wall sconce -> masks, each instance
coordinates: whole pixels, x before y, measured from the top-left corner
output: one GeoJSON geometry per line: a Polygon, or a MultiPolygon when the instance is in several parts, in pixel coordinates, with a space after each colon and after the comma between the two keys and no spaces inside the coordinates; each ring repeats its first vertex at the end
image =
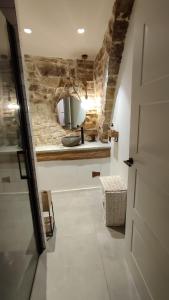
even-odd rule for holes
{"type": "Polygon", "coordinates": [[[81,100],[81,105],[83,109],[88,110],[97,110],[98,113],[101,107],[101,99],[97,98],[87,98],[87,99],[84,97],[82,97],[81,100]]]}
{"type": "Polygon", "coordinates": [[[9,103],[7,106],[7,108],[13,111],[14,111],[19,109],[19,105],[16,103],[9,103]]]}

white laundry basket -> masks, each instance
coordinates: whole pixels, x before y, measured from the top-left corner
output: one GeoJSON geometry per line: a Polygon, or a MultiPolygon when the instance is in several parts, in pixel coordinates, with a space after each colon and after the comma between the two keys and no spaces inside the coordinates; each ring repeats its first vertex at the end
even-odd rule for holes
{"type": "Polygon", "coordinates": [[[104,192],[103,203],[105,211],[105,220],[106,226],[121,226],[125,224],[126,213],[127,199],[127,189],[120,176],[104,176],[100,178],[104,192]]]}

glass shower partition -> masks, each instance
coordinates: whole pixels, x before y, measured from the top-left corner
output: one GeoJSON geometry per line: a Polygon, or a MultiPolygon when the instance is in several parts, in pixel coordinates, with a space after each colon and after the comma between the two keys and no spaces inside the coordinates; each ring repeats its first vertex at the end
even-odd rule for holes
{"type": "Polygon", "coordinates": [[[40,250],[38,239],[38,232],[37,228],[38,224],[34,220],[37,216],[36,208],[33,201],[35,201],[32,196],[31,174],[31,170],[28,158],[29,147],[27,147],[28,143],[25,138],[26,133],[23,126],[24,116],[22,112],[23,107],[16,87],[16,79],[13,62],[16,63],[17,58],[14,57],[16,49],[12,50],[10,46],[14,41],[14,32],[12,28],[0,10],[0,298],[4,300],[28,300],[30,296],[40,250]]]}

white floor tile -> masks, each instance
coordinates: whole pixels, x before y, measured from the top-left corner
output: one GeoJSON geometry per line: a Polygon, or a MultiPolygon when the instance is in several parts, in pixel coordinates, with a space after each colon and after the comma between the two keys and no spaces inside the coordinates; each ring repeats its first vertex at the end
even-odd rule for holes
{"type": "MultiPolygon", "coordinates": [[[[77,191],[66,193],[57,193],[53,195],[54,206],[56,226],[56,237],[49,241],[49,249],[55,241],[55,247],[47,253],[47,271],[46,300],[139,300],[139,298],[130,273],[124,257],[124,234],[122,230],[106,228],[104,224],[104,218],[102,202],[102,190],[81,191],[77,191]]],[[[36,297],[36,300],[40,300],[40,298],[36,297]]]]}

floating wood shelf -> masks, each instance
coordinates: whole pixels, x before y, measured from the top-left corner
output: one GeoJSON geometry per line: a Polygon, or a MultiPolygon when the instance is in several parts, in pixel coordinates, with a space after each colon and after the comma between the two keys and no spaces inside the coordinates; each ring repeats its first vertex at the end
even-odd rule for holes
{"type": "Polygon", "coordinates": [[[48,150],[41,152],[36,152],[37,160],[38,162],[43,161],[65,160],[73,160],[90,159],[105,158],[110,157],[110,148],[99,148],[95,149],[81,149],[62,151],[52,151],[48,150]]]}

